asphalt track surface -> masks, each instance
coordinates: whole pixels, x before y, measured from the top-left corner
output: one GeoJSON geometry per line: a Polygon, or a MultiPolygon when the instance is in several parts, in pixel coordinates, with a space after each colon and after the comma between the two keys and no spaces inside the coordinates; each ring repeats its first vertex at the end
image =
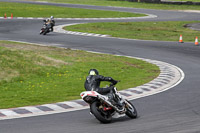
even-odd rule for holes
{"type": "MultiPolygon", "coordinates": [[[[89,110],[76,111],[72,112],[41,116],[0,121],[0,133],[80,133],[78,132],[87,133],[100,133],[104,132],[113,133],[200,133],[200,85],[200,46],[194,46],[194,43],[163,42],[161,41],[150,41],[134,40],[111,38],[105,38],[82,36],[61,34],[57,33],[51,33],[45,36],[41,36],[38,34],[42,24],[41,20],[0,20],[0,40],[13,40],[30,42],[62,47],[71,48],[94,51],[115,54],[133,56],[163,61],[180,67],[184,72],[186,77],[179,85],[165,92],[139,99],[132,101],[138,110],[139,118],[133,120],[126,117],[116,119],[110,124],[102,124],[89,114],[89,110]]],[[[129,21],[153,21],[200,20],[199,13],[183,13],[183,12],[141,9],[131,9],[107,7],[86,6],[80,5],[70,5],[61,5],[64,6],[82,8],[87,8],[109,10],[113,10],[145,13],[157,15],[158,17],[153,19],[133,20],[126,20],[129,21]]],[[[71,21],[57,21],[56,24],[64,24],[84,22],[101,22],[99,21],[71,21]]],[[[103,22],[109,22],[107,20],[103,22]]]]}

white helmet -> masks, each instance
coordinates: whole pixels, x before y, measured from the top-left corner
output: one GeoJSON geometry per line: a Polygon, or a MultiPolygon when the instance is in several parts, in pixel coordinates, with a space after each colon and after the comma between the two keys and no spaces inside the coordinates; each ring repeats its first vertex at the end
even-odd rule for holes
{"type": "Polygon", "coordinates": [[[51,16],[51,19],[54,19],[54,16],[51,16]]]}

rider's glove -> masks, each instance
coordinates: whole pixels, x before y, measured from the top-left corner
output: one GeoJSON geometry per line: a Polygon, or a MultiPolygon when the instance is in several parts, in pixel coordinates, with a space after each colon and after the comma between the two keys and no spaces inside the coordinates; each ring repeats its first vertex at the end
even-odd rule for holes
{"type": "Polygon", "coordinates": [[[113,85],[114,85],[118,83],[118,81],[114,80],[112,81],[113,85]]]}

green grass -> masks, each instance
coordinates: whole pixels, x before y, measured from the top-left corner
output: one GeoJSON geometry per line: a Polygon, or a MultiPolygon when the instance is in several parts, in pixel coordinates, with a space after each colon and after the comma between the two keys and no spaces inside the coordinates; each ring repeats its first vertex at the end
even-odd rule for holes
{"type": "MultiPolygon", "coordinates": [[[[43,104],[48,103],[52,103],[76,99],[80,99],[79,93],[84,91],[84,83],[85,79],[88,74],[89,69],[94,68],[98,69],[101,75],[110,76],[117,80],[122,80],[117,86],[119,90],[126,89],[130,87],[134,87],[148,82],[158,76],[159,72],[159,68],[156,66],[143,61],[130,58],[123,57],[110,55],[106,54],[95,54],[79,50],[74,50],[51,47],[47,47],[34,45],[10,42],[4,41],[0,41],[0,102],[0,109],[5,108],[18,107],[22,106],[43,104]]],[[[107,82],[101,85],[103,88],[107,83],[107,82]]]]}
{"type": "Polygon", "coordinates": [[[199,21],[172,21],[168,21],[164,22],[118,22],[100,23],[96,23],[82,24],[65,27],[66,30],[84,32],[94,33],[110,35],[114,37],[128,38],[133,39],[149,40],[170,41],[178,41],[181,34],[183,35],[183,41],[188,42],[194,42],[196,36],[199,36],[200,32],[200,31],[190,30],[192,29],[186,28],[184,26],[185,24],[192,23],[199,23],[199,21]]]}
{"type": "Polygon", "coordinates": [[[200,10],[200,6],[198,5],[181,5],[163,4],[147,3],[130,2],[126,1],[107,0],[26,0],[29,1],[44,1],[53,2],[64,3],[81,4],[93,5],[108,6],[113,6],[126,7],[141,8],[152,9],[156,9],[173,10],[200,10]]]}
{"type": "Polygon", "coordinates": [[[145,16],[147,15],[134,13],[122,12],[109,11],[95,10],[86,9],[72,8],[60,7],[52,6],[40,5],[30,4],[14,3],[4,2],[0,2],[0,16],[4,16],[5,12],[7,15],[7,17],[11,16],[11,13],[13,13],[13,16],[16,17],[49,17],[53,15],[56,19],[56,17],[59,18],[104,18],[113,17],[111,18],[120,17],[136,17],[145,16]]]}

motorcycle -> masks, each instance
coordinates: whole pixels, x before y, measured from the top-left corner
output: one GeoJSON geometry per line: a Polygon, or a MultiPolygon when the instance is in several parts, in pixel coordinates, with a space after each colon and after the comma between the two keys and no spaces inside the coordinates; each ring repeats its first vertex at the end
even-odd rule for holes
{"type": "Polygon", "coordinates": [[[43,26],[40,31],[40,36],[41,34],[45,35],[50,32],[51,26],[50,22],[49,24],[46,24],[46,20],[43,20],[44,22],[43,26]]]}
{"type": "Polygon", "coordinates": [[[110,84],[110,88],[111,86],[113,88],[110,93],[106,95],[102,95],[97,92],[92,90],[90,91],[85,91],[80,94],[80,95],[84,101],[90,105],[90,110],[91,112],[100,122],[105,123],[109,123],[112,121],[112,117],[117,116],[123,116],[127,115],[129,117],[133,119],[137,118],[137,111],[133,104],[129,101],[128,100],[123,98],[117,90],[117,88],[113,85],[115,84],[110,84]],[[114,103],[109,100],[109,99],[112,95],[112,99],[115,101],[114,103]],[[119,104],[113,104],[117,101],[120,103],[120,109],[119,106],[118,108],[119,104]]]}

